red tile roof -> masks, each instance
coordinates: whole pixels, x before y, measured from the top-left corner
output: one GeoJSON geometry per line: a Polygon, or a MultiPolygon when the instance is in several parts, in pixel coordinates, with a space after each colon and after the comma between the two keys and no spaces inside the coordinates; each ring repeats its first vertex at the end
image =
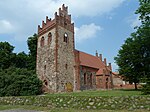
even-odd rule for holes
{"type": "Polygon", "coordinates": [[[100,58],[86,53],[79,51],[79,55],[80,65],[86,66],[99,69],[100,68],[104,68],[105,67],[104,63],[100,60],[100,58]]]}
{"type": "Polygon", "coordinates": [[[80,65],[89,67],[94,68],[99,70],[97,71],[96,75],[100,75],[104,74],[104,69],[106,69],[110,71],[112,71],[106,66],[108,65],[105,65],[101,59],[99,57],[91,55],[81,51],[75,50],[75,53],[77,53],[79,57],[79,59],[80,65]]]}

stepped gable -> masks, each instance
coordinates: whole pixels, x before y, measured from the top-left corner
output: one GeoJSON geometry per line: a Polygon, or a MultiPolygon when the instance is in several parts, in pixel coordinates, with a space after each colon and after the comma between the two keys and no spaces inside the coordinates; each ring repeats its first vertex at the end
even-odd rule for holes
{"type": "Polygon", "coordinates": [[[72,31],[73,33],[74,31],[74,23],[71,23],[71,15],[68,14],[68,7],[65,7],[64,3],[62,6],[62,8],[59,8],[58,13],[58,15],[56,11],[55,13],[55,15],[54,19],[49,18],[51,19],[49,19],[47,15],[46,17],[46,21],[45,23],[43,19],[42,23],[42,26],[38,25],[38,35],[40,36],[56,26],[57,25],[64,27],[68,30],[72,31]]]}

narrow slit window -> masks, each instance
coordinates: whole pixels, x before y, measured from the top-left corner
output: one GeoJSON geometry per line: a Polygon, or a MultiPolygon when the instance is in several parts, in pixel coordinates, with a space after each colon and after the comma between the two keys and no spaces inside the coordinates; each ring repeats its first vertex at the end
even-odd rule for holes
{"type": "Polygon", "coordinates": [[[52,38],[52,34],[50,32],[48,35],[48,46],[51,42],[52,38]]]}
{"type": "Polygon", "coordinates": [[[85,74],[84,72],[84,84],[88,83],[87,82],[86,72],[85,74]]]}
{"type": "Polygon", "coordinates": [[[44,74],[46,74],[46,64],[44,67],[44,74]]]}
{"type": "Polygon", "coordinates": [[[92,86],[93,80],[93,76],[91,72],[90,77],[90,83],[92,86]]]}
{"type": "Polygon", "coordinates": [[[44,45],[44,37],[42,37],[40,43],[41,47],[45,46],[44,45]]]}
{"type": "Polygon", "coordinates": [[[68,64],[65,64],[65,68],[67,69],[68,68],[68,64]]]}

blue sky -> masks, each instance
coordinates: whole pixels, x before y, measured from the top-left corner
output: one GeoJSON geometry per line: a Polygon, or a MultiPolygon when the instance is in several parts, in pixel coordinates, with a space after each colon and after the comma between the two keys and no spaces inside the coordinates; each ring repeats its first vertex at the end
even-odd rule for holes
{"type": "Polygon", "coordinates": [[[103,54],[103,58],[107,58],[107,63],[111,62],[114,71],[116,72],[117,66],[114,62],[114,58],[117,54],[120,47],[124,42],[125,39],[130,36],[131,33],[134,32],[134,27],[140,24],[140,22],[138,19],[138,15],[134,14],[135,10],[137,9],[139,5],[138,0],[81,0],[73,0],[75,1],[67,0],[10,0],[1,0],[0,3],[0,41],[8,41],[11,45],[15,46],[14,52],[20,52],[24,51],[28,53],[27,43],[26,42],[28,37],[32,35],[37,32],[37,26],[42,23],[46,16],[49,16],[49,18],[54,18],[54,12],[58,11],[58,9],[62,4],[66,4],[69,8],[69,12],[72,16],[72,19],[75,24],[75,33],[76,49],[86,52],[90,54],[95,55],[96,49],[99,54],[103,54]]]}

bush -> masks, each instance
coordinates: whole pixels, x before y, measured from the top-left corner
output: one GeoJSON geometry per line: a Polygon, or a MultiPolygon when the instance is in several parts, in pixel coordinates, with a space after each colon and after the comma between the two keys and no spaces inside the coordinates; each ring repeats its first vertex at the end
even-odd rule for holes
{"type": "Polygon", "coordinates": [[[4,70],[0,70],[0,96],[19,96],[36,95],[41,94],[41,92],[42,82],[38,79],[36,73],[35,75],[35,71],[30,70],[30,71],[26,69],[23,69],[11,67],[12,68],[9,68],[4,70]]]}

